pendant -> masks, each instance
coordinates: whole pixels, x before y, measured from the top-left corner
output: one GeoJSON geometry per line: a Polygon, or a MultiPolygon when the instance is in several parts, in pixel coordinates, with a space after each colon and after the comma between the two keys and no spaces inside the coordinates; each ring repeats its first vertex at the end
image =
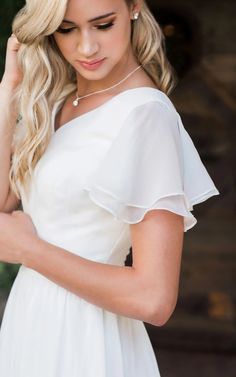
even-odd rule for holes
{"type": "Polygon", "coordinates": [[[78,98],[73,101],[73,106],[76,107],[77,107],[79,103],[79,99],[78,98]]]}

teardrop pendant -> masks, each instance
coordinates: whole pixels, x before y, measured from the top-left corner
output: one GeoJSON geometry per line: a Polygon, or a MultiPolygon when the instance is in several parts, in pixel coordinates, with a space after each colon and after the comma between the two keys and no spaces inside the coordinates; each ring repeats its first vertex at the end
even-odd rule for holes
{"type": "Polygon", "coordinates": [[[79,99],[78,98],[73,101],[73,106],[76,107],[77,107],[79,103],[79,99]]]}

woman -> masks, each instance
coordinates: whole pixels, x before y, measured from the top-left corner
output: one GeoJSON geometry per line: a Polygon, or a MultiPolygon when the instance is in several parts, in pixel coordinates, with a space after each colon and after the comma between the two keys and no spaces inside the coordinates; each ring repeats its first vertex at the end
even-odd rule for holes
{"type": "Polygon", "coordinates": [[[173,312],[177,300],[183,238],[184,232],[194,226],[196,221],[191,212],[192,206],[218,193],[178,115],[167,95],[173,86],[173,77],[164,52],[163,37],[159,27],[144,2],[140,0],[28,0],[26,5],[15,18],[13,25],[13,35],[9,37],[5,70],[0,89],[1,174],[0,261],[22,264],[8,298],[0,334],[0,377],[155,377],[159,376],[158,366],[143,321],[159,326],[165,325],[173,312]],[[123,266],[131,245],[133,253],[133,266],[123,266]],[[15,211],[22,200],[23,211],[15,211]]]}

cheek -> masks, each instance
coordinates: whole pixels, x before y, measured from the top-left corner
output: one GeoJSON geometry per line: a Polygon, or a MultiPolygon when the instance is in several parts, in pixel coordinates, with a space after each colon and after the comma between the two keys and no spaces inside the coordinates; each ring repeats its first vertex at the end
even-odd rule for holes
{"type": "Polygon", "coordinates": [[[54,37],[58,48],[62,54],[64,56],[68,54],[72,49],[71,42],[69,39],[70,38],[64,38],[60,37],[56,36],[58,37],[54,37]]]}
{"type": "Polygon", "coordinates": [[[131,29],[129,26],[125,25],[122,27],[120,27],[114,30],[112,33],[109,38],[109,41],[107,41],[107,47],[112,51],[115,53],[117,52],[118,53],[127,49],[128,45],[131,44],[131,29]],[[115,49],[114,47],[115,45],[115,49]]]}

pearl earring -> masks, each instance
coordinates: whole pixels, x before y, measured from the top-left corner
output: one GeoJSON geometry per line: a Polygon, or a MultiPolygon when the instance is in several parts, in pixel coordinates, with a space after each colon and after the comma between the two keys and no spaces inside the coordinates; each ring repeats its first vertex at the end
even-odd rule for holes
{"type": "Polygon", "coordinates": [[[133,15],[133,19],[136,20],[139,18],[139,13],[137,12],[136,11],[133,15]]]}

